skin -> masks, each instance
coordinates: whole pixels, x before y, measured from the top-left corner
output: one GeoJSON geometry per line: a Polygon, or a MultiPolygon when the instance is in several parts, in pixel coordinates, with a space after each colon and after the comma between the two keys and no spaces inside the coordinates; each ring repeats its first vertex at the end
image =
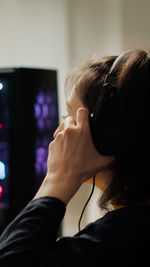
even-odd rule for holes
{"type": "MultiPolygon", "coordinates": [[[[75,90],[73,90],[70,96],[67,100],[67,108],[69,115],[60,125],[56,130],[54,134],[54,140],[50,143],[49,148],[49,152],[47,162],[47,173],[45,177],[41,186],[35,196],[34,199],[41,197],[48,196],[56,197],[63,201],[67,205],[68,203],[84,182],[94,175],[100,172],[103,173],[106,168],[114,161],[114,156],[103,156],[98,153],[95,148],[93,144],[90,132],[89,125],[89,113],[87,109],[83,106],[82,102],[77,95],[75,90]]],[[[105,185],[105,179],[112,175],[102,175],[102,181],[105,185]]]]}

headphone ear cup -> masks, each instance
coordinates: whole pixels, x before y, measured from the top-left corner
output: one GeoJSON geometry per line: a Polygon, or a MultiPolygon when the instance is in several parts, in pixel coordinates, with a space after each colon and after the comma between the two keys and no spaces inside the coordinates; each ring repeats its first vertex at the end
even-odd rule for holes
{"type": "Polygon", "coordinates": [[[116,115],[115,113],[116,105],[117,91],[116,87],[113,87],[109,84],[105,84],[103,88],[102,92],[97,102],[95,110],[93,114],[93,116],[89,115],[89,121],[93,142],[98,152],[102,155],[113,155],[115,147],[114,146],[114,136],[116,127],[115,122],[116,115]]]}
{"type": "Polygon", "coordinates": [[[114,62],[108,74],[106,75],[103,88],[99,98],[97,102],[93,116],[89,116],[89,121],[93,142],[98,152],[102,155],[113,155],[115,151],[115,137],[116,123],[117,111],[116,113],[117,105],[117,77],[120,67],[127,59],[132,53],[133,51],[129,50],[122,53],[114,62]]]}

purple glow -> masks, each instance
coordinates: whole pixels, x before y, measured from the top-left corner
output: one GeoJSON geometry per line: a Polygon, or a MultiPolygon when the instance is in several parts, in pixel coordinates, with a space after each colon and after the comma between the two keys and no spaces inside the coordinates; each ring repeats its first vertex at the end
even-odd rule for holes
{"type": "Polygon", "coordinates": [[[47,167],[48,147],[49,143],[53,140],[53,136],[51,136],[51,129],[53,128],[54,120],[56,119],[57,115],[57,110],[55,96],[54,94],[47,91],[47,92],[43,93],[42,90],[37,94],[36,101],[36,102],[34,106],[34,110],[36,122],[38,130],[40,133],[39,137],[37,137],[35,147],[35,169],[37,176],[44,177],[45,173],[46,175],[47,167]]]}
{"type": "Polygon", "coordinates": [[[39,130],[43,130],[44,128],[44,120],[43,119],[39,119],[37,122],[37,127],[38,125],[39,130]]]}
{"type": "Polygon", "coordinates": [[[49,143],[54,139],[52,137],[48,136],[44,136],[40,138],[35,139],[37,140],[36,141],[35,147],[37,148],[42,147],[46,149],[47,151],[48,149],[48,147],[49,143]]]}
{"type": "Polygon", "coordinates": [[[47,128],[51,128],[53,124],[52,120],[51,119],[47,119],[49,120],[46,120],[46,126],[47,128]]]}
{"type": "Polygon", "coordinates": [[[53,97],[49,95],[46,95],[45,100],[47,101],[45,102],[49,104],[53,102],[53,97]]]}
{"type": "Polygon", "coordinates": [[[45,102],[44,95],[43,93],[39,93],[37,97],[37,103],[39,104],[43,104],[45,102]]]}
{"type": "Polygon", "coordinates": [[[43,163],[43,167],[42,165],[44,173],[46,173],[47,169],[47,161],[46,161],[44,162],[43,163]]]}
{"type": "Polygon", "coordinates": [[[55,117],[56,115],[56,107],[53,105],[49,107],[49,113],[50,117],[55,117]]]}
{"type": "Polygon", "coordinates": [[[46,137],[42,140],[42,144],[44,148],[45,146],[46,150],[48,150],[48,146],[50,142],[50,138],[46,137]]]}
{"type": "Polygon", "coordinates": [[[42,109],[42,113],[44,118],[48,117],[48,105],[46,104],[44,104],[42,109]]]}
{"type": "Polygon", "coordinates": [[[35,165],[36,173],[42,175],[40,174],[45,174],[45,173],[47,169],[47,159],[48,153],[47,148],[42,147],[38,147],[35,151],[36,161],[35,165]]]}
{"type": "Polygon", "coordinates": [[[35,164],[36,173],[39,175],[41,175],[41,165],[36,163],[35,164]]]}
{"type": "Polygon", "coordinates": [[[35,117],[38,118],[40,117],[41,113],[41,108],[39,104],[35,104],[34,107],[35,117]]]}
{"type": "Polygon", "coordinates": [[[40,147],[36,149],[36,160],[38,163],[42,163],[43,161],[44,159],[45,161],[45,148],[41,147],[40,147]]]}

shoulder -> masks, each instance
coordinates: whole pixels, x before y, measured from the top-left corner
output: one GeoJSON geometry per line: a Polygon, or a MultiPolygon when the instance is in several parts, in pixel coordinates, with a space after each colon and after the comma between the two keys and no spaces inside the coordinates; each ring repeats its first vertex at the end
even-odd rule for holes
{"type": "Polygon", "coordinates": [[[150,206],[144,206],[142,207],[122,208],[115,210],[109,212],[101,218],[92,223],[88,224],[84,229],[72,237],[64,237],[59,239],[59,245],[62,246],[65,244],[65,246],[78,251],[86,253],[86,255],[91,255],[91,253],[96,257],[100,255],[107,255],[108,251],[114,255],[117,251],[121,254],[128,253],[136,249],[142,249],[141,242],[145,244],[148,238],[150,242],[150,206]]]}
{"type": "Polygon", "coordinates": [[[63,259],[65,258],[74,266],[81,264],[88,266],[97,266],[98,263],[103,264],[107,266],[114,264],[117,266],[127,266],[135,266],[139,266],[143,264],[143,258],[146,264],[147,260],[147,255],[149,255],[147,252],[147,238],[150,243],[150,207],[144,206],[145,207],[123,208],[109,212],[100,219],[94,222],[89,224],[81,231],[72,237],[63,237],[58,240],[58,249],[60,252],[60,258],[63,250],[63,259]]]}

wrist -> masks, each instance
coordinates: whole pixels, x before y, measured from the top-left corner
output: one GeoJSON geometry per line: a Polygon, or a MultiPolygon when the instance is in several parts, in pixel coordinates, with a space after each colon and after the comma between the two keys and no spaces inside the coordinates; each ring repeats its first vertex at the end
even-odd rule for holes
{"type": "MultiPolygon", "coordinates": [[[[78,190],[81,184],[77,183],[78,182],[73,183],[73,180],[73,179],[68,179],[65,177],[67,179],[62,179],[62,175],[51,174],[47,174],[43,182],[35,196],[34,199],[41,197],[45,197],[47,196],[51,197],[55,197],[59,199],[65,203],[67,205],[68,203],[74,195],[78,190]],[[60,178],[61,176],[61,180],[60,178]]],[[[74,181],[76,181],[76,179],[74,179],[74,181]]]]}

